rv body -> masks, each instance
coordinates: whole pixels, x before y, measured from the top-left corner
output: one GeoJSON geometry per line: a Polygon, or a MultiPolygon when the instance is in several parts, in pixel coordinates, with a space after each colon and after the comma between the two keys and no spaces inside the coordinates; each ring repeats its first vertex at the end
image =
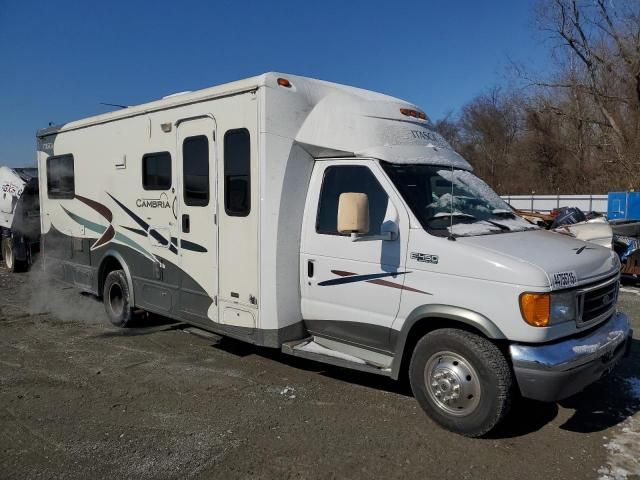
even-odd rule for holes
{"type": "Polygon", "coordinates": [[[40,223],[39,218],[39,199],[37,173],[37,168],[28,168],[0,166],[0,255],[5,262],[5,266],[11,271],[18,271],[28,268],[39,248],[40,223]]]}
{"type": "Polygon", "coordinates": [[[271,73],[42,130],[38,136],[44,268],[66,282],[103,297],[110,317],[123,324],[129,319],[119,314],[134,308],[157,313],[255,344],[282,349],[286,353],[397,378],[408,369],[417,400],[437,422],[452,430],[474,436],[487,433],[505,413],[506,403],[491,398],[519,394],[551,402],[579,391],[614,366],[628,346],[631,333],[626,315],[616,310],[619,264],[613,251],[541,230],[506,212],[496,194],[472,174],[472,167],[448,145],[417,106],[396,98],[351,87],[290,75],[271,73]],[[523,294],[547,304],[548,324],[523,319],[523,294]],[[481,221],[459,210],[461,202],[481,213],[489,204],[491,217],[481,221]],[[439,341],[448,346],[445,353],[432,350],[439,341]],[[360,195],[358,204],[350,204],[354,192],[360,195]],[[425,217],[423,209],[438,211],[425,217]],[[482,385],[480,377],[494,379],[482,385]]]}

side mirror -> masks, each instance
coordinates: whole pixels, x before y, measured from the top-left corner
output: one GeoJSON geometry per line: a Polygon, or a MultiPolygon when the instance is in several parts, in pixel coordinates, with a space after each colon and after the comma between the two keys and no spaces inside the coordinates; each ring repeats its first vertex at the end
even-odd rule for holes
{"type": "Polygon", "coordinates": [[[366,235],[369,231],[369,206],[367,194],[350,192],[348,193],[342,193],[339,198],[337,226],[339,233],[344,234],[353,234],[366,235]]]}

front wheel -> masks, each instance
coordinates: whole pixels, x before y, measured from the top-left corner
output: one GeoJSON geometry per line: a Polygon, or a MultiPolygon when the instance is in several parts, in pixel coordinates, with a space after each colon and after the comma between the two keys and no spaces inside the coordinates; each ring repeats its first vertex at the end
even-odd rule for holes
{"type": "Polygon", "coordinates": [[[448,430],[470,437],[478,437],[486,434],[498,425],[508,413],[513,395],[513,382],[511,370],[503,354],[493,343],[481,336],[457,329],[440,329],[425,335],[417,344],[413,353],[409,369],[409,374],[412,390],[418,402],[425,412],[436,422],[448,430]]]}
{"type": "Polygon", "coordinates": [[[10,237],[3,237],[1,244],[2,257],[4,261],[6,269],[11,273],[20,272],[25,270],[25,263],[16,259],[15,251],[13,247],[13,239],[10,237]]]}
{"type": "Polygon", "coordinates": [[[122,270],[117,270],[109,273],[105,279],[103,291],[103,299],[107,316],[113,325],[121,327],[125,327],[130,323],[133,318],[133,311],[130,299],[129,285],[126,276],[122,270]]]}

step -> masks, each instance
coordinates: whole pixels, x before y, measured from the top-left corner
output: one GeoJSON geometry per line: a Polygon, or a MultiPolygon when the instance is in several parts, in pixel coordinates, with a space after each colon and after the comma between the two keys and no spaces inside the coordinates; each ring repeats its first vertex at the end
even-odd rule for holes
{"type": "Polygon", "coordinates": [[[370,364],[359,358],[333,350],[329,349],[314,342],[312,336],[304,339],[284,343],[281,349],[283,353],[290,355],[341,367],[372,373],[385,376],[391,376],[391,368],[384,369],[370,364]]]}

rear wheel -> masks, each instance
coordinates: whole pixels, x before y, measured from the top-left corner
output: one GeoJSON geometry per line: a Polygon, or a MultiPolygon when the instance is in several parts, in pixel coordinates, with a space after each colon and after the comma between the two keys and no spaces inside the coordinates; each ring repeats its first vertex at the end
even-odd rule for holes
{"type": "Polygon", "coordinates": [[[130,294],[129,285],[123,270],[117,270],[109,273],[105,280],[103,291],[103,299],[106,313],[111,323],[116,326],[125,327],[130,323],[133,318],[133,310],[130,301],[130,294]]]}
{"type": "Polygon", "coordinates": [[[16,259],[15,252],[13,246],[13,239],[10,237],[4,237],[1,244],[2,256],[5,266],[8,271],[13,273],[23,271],[25,268],[25,263],[20,261],[16,259]]]}
{"type": "Polygon", "coordinates": [[[508,413],[512,399],[513,383],[511,371],[503,354],[495,345],[485,338],[465,331],[454,329],[440,329],[425,335],[417,344],[412,356],[409,373],[413,393],[424,411],[436,422],[448,430],[467,436],[476,437],[484,435],[496,427],[508,413]]]}

